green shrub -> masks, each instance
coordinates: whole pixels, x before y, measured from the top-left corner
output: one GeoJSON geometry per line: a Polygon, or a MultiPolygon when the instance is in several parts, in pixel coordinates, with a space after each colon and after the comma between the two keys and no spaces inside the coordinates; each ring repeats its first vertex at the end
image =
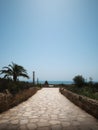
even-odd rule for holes
{"type": "Polygon", "coordinates": [[[79,87],[82,87],[85,83],[85,79],[81,76],[83,75],[78,75],[74,77],[73,80],[75,84],[79,87]]]}
{"type": "Polygon", "coordinates": [[[0,92],[5,92],[6,88],[7,89],[13,94],[15,94],[19,92],[20,91],[31,88],[32,86],[33,88],[33,84],[28,82],[17,81],[15,82],[9,79],[1,79],[0,77],[0,92]]]}
{"type": "Polygon", "coordinates": [[[98,91],[94,91],[94,86],[91,87],[87,86],[82,87],[78,88],[80,87],[73,85],[68,85],[63,88],[65,88],[71,91],[80,95],[86,96],[90,98],[98,100],[98,91]]]}

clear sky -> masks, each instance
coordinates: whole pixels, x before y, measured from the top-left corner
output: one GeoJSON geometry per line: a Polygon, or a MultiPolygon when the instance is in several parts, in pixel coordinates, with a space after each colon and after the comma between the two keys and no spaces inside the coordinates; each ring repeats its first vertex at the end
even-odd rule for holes
{"type": "Polygon", "coordinates": [[[82,75],[86,78],[92,77],[93,79],[98,81],[98,0],[0,0],[0,70],[4,66],[9,65],[12,61],[18,64],[23,66],[27,71],[32,80],[32,71],[34,70],[36,73],[36,79],[38,76],[39,80],[72,80],[74,76],[78,75],[78,74],[82,75]]]}

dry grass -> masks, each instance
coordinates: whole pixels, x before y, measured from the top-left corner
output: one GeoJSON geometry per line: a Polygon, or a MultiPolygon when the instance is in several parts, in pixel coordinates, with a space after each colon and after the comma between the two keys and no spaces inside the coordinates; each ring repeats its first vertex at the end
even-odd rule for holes
{"type": "Polygon", "coordinates": [[[22,91],[21,91],[15,95],[7,94],[0,94],[0,113],[5,111],[13,107],[26,100],[33,95],[38,91],[38,88],[36,87],[34,88],[32,88],[26,89],[22,91]]]}

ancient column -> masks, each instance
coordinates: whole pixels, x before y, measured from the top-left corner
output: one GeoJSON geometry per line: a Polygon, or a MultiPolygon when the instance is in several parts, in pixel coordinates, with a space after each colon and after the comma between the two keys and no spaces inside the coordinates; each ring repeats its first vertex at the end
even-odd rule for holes
{"type": "Polygon", "coordinates": [[[35,71],[33,71],[33,85],[35,85],[35,71]]]}

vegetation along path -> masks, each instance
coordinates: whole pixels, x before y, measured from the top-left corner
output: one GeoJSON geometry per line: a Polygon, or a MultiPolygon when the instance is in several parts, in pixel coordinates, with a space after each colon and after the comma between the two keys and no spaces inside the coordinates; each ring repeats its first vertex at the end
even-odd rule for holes
{"type": "Polygon", "coordinates": [[[76,106],[72,103],[65,97],[59,93],[59,88],[44,88],[40,90],[33,96],[26,101],[15,107],[1,114],[0,115],[0,130],[34,130],[32,129],[37,130],[98,130],[98,120],[93,117],[82,110],[78,107],[76,106]]]}

